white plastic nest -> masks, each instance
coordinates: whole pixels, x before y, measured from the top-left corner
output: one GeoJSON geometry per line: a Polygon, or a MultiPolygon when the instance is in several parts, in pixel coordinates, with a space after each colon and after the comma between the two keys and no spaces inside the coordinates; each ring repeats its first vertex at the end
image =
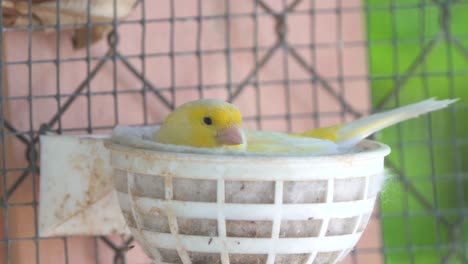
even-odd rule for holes
{"type": "Polygon", "coordinates": [[[132,233],[148,255],[157,263],[256,263],[338,263],[345,257],[358,241],[370,218],[377,195],[382,186],[384,175],[384,158],[391,150],[385,145],[371,141],[363,141],[359,146],[360,151],[339,155],[307,157],[293,157],[214,155],[149,150],[123,145],[121,141],[107,144],[111,154],[111,163],[114,169],[114,182],[122,212],[132,233]]]}

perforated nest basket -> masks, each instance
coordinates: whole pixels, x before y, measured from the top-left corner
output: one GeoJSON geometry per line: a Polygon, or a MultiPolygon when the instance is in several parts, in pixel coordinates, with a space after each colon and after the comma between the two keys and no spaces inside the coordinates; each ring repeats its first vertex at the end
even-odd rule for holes
{"type": "Polygon", "coordinates": [[[254,157],[162,152],[132,148],[114,143],[107,145],[111,152],[111,163],[114,170],[114,183],[122,211],[132,234],[155,263],[294,263],[336,263],[341,261],[358,241],[370,218],[376,198],[382,184],[384,168],[384,157],[391,151],[387,146],[371,141],[365,141],[360,144],[360,152],[341,155],[306,157],[254,157]]]}

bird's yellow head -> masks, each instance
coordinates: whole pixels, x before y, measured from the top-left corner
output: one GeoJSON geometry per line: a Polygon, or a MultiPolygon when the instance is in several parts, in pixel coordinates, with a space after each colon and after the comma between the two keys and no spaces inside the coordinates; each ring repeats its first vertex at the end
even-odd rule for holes
{"type": "Polygon", "coordinates": [[[173,111],[166,119],[160,129],[154,136],[155,141],[162,143],[204,148],[221,148],[240,149],[245,146],[245,140],[241,128],[242,122],[242,118],[239,110],[233,105],[223,101],[214,99],[200,99],[182,105],[173,111]]]}

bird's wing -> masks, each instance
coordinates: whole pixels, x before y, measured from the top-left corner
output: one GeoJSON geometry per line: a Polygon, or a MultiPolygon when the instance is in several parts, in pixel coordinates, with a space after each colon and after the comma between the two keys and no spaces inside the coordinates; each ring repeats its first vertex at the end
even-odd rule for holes
{"type": "Polygon", "coordinates": [[[295,155],[307,154],[308,155],[321,155],[338,153],[337,146],[333,141],[314,138],[296,136],[284,133],[259,131],[245,130],[245,134],[247,141],[246,151],[253,153],[278,154],[295,155]]]}

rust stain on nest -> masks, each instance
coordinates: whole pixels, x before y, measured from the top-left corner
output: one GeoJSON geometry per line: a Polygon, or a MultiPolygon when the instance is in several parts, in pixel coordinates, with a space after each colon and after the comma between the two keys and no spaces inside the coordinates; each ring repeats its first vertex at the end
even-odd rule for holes
{"type": "MultiPolygon", "coordinates": [[[[88,186],[85,193],[85,199],[81,201],[77,201],[77,206],[86,207],[93,203],[105,193],[106,193],[111,189],[112,185],[111,172],[108,168],[109,164],[100,156],[101,152],[95,144],[92,144],[90,150],[90,155],[78,154],[70,156],[70,163],[73,169],[83,176],[83,179],[88,179],[88,186]]],[[[81,145],[84,143],[89,144],[89,142],[80,140],[81,145]]]]}
{"type": "Polygon", "coordinates": [[[164,210],[161,209],[156,207],[152,207],[149,211],[149,213],[155,216],[164,216],[167,214],[165,214],[164,210]]]}
{"type": "Polygon", "coordinates": [[[67,206],[66,205],[68,202],[70,198],[70,194],[68,192],[64,197],[62,201],[58,207],[55,211],[54,213],[55,217],[61,220],[63,220],[66,216],[66,210],[67,206]]]}
{"type": "Polygon", "coordinates": [[[154,162],[156,160],[155,157],[149,154],[143,153],[142,155],[141,153],[141,157],[144,158],[142,159],[148,162],[154,162]]]}
{"type": "MultiPolygon", "coordinates": [[[[62,222],[54,226],[53,229],[57,229],[71,219],[81,214],[82,220],[84,220],[84,222],[89,222],[85,220],[87,219],[84,214],[82,214],[84,212],[86,208],[81,208],[78,210],[69,215],[63,215],[62,222]]],[[[101,199],[108,195],[110,193],[108,192],[102,194],[102,197],[99,198],[95,201],[89,204],[89,206],[91,206],[101,199]]],[[[91,226],[91,227],[86,229],[93,229],[91,225],[88,224],[88,226],[91,226]]],[[[64,211],[63,209],[62,212],[64,211]]]]}
{"type": "Polygon", "coordinates": [[[55,217],[60,220],[60,223],[53,228],[57,228],[73,218],[77,216],[81,216],[81,221],[87,226],[86,230],[92,230],[96,227],[92,217],[88,217],[84,211],[105,197],[112,191],[112,182],[110,166],[103,155],[102,146],[98,144],[86,140],[80,139],[78,144],[89,146],[88,150],[86,154],[81,153],[72,155],[71,154],[67,162],[69,167],[72,168],[74,176],[79,182],[75,184],[82,187],[84,191],[77,196],[67,193],[54,212],[55,217]]]}
{"type": "Polygon", "coordinates": [[[107,189],[111,188],[111,177],[107,174],[105,161],[101,157],[97,157],[94,161],[91,167],[90,175],[89,188],[87,193],[89,200],[93,200],[101,193],[107,189]]]}

